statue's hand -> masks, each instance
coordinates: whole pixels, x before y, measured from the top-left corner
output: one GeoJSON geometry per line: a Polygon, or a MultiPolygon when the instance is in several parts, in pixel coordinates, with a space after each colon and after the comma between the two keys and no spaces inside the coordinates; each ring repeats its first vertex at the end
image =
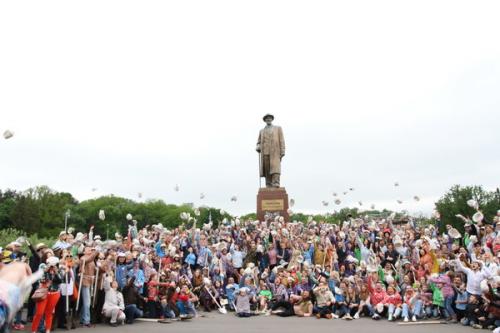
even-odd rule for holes
{"type": "Polygon", "coordinates": [[[281,160],[285,155],[286,154],[281,154],[280,159],[281,160]]]}
{"type": "Polygon", "coordinates": [[[260,145],[257,145],[256,150],[259,154],[261,151],[260,145]]]}

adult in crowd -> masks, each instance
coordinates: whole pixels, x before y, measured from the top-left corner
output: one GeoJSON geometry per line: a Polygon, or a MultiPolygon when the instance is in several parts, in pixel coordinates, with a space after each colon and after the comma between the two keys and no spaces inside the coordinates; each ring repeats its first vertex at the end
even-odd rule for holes
{"type": "MultiPolygon", "coordinates": [[[[286,222],[283,218],[267,216],[264,221],[225,220],[215,225],[210,222],[201,226],[166,228],[160,223],[140,228],[140,221],[132,223],[127,238],[116,234],[114,239],[103,240],[90,229],[87,233],[65,234],[61,233],[53,250],[42,244],[32,247],[29,261],[33,270],[42,269],[44,278],[34,289],[47,288],[47,297],[34,299],[33,332],[43,328],[50,333],[55,307],[61,322],[65,314],[66,290],[70,296],[69,314],[79,311],[81,325],[87,326],[98,321],[101,313],[113,326],[126,322],[130,324],[143,315],[160,320],[199,317],[201,313],[223,307],[243,318],[259,314],[353,320],[364,316],[379,320],[412,322],[430,319],[437,319],[480,328],[496,328],[500,323],[499,271],[500,263],[500,211],[491,224],[482,219],[466,220],[463,233],[447,225],[439,232],[439,221],[428,225],[417,225],[411,217],[396,221],[394,215],[383,217],[348,218],[340,224],[330,224],[310,219],[306,222],[286,222]]],[[[9,250],[2,251],[2,270],[26,257],[18,244],[9,244],[9,250]]],[[[9,304],[8,318],[14,318],[16,307],[9,304]]]]}

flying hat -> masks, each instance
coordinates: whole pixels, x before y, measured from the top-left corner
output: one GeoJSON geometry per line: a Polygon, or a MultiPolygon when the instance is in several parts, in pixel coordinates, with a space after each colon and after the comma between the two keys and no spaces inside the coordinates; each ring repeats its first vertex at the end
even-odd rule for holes
{"type": "Polygon", "coordinates": [[[479,207],[478,202],[476,200],[472,199],[471,199],[467,201],[467,204],[468,206],[477,210],[479,207]]]}
{"type": "Polygon", "coordinates": [[[13,138],[14,133],[12,131],[8,130],[6,130],[3,134],[4,139],[6,139],[6,140],[11,138],[12,136],[13,138]]]}
{"type": "Polygon", "coordinates": [[[452,228],[448,231],[448,235],[454,239],[456,239],[461,238],[461,234],[459,233],[457,229],[453,228],[452,228]]]}
{"type": "Polygon", "coordinates": [[[472,216],[472,220],[477,223],[481,222],[484,218],[484,215],[479,211],[478,211],[472,216]]]}
{"type": "Polygon", "coordinates": [[[274,120],[274,115],[267,113],[269,114],[264,115],[262,119],[263,119],[263,121],[267,120],[265,119],[269,117],[273,119],[271,120],[274,120]]]}
{"type": "Polygon", "coordinates": [[[78,241],[83,241],[84,237],[84,234],[80,232],[78,232],[75,237],[75,241],[80,242],[78,241]]]}

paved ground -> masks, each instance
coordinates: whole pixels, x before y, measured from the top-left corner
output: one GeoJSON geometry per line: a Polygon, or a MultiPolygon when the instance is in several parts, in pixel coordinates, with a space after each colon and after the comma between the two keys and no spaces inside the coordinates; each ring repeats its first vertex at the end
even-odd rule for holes
{"type": "Polygon", "coordinates": [[[355,333],[360,332],[379,333],[415,333],[430,332],[434,333],[461,332],[489,332],[485,330],[476,330],[456,324],[440,324],[404,326],[384,321],[374,321],[364,318],[352,321],[305,318],[292,317],[288,318],[281,318],[274,316],[267,317],[263,316],[248,318],[238,318],[231,314],[223,315],[212,312],[204,318],[195,319],[185,322],[174,322],[170,324],[162,324],[150,322],[138,322],[132,325],[126,325],[115,328],[104,325],[99,325],[92,329],[80,328],[71,332],[80,333],[84,332],[91,333],[133,333],[137,332],[152,333],[160,332],[191,333],[280,333],[304,333],[327,332],[355,333]]]}

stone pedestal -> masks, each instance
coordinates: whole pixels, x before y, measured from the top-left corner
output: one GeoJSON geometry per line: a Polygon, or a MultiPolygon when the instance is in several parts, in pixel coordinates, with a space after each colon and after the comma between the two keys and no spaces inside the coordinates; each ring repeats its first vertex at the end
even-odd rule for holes
{"type": "Polygon", "coordinates": [[[288,195],[284,187],[278,188],[260,188],[257,197],[257,218],[259,221],[263,221],[266,214],[274,216],[278,215],[283,216],[286,222],[289,222],[289,216],[288,212],[289,204],[288,195]]]}

